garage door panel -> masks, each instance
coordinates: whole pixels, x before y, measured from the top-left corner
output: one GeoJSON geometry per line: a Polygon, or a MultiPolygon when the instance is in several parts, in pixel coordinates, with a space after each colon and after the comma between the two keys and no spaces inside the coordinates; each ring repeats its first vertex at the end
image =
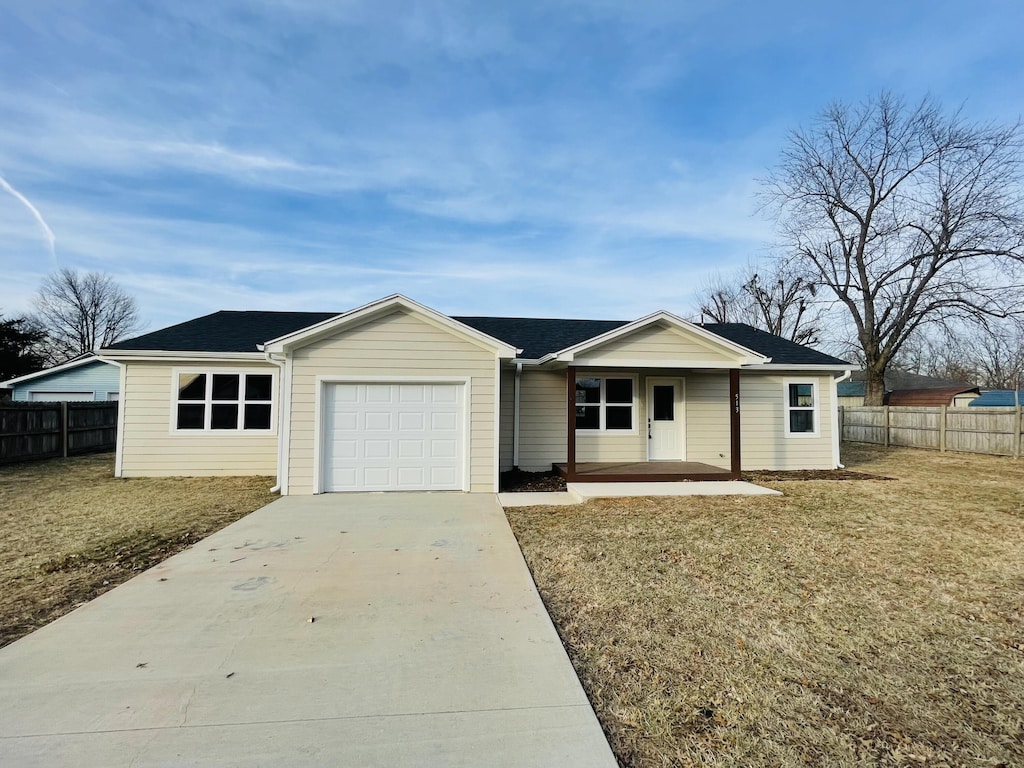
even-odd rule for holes
{"type": "Polygon", "coordinates": [[[398,426],[400,431],[409,432],[414,432],[423,431],[425,424],[425,418],[426,414],[421,411],[415,412],[404,412],[399,414],[398,426]]]}
{"type": "Polygon", "coordinates": [[[400,467],[397,472],[398,486],[404,489],[409,489],[420,488],[427,484],[424,469],[421,467],[400,467]]]}
{"type": "Polygon", "coordinates": [[[399,458],[411,459],[412,458],[424,458],[424,441],[420,439],[408,440],[398,440],[398,454],[399,458]]]}
{"type": "Polygon", "coordinates": [[[455,404],[458,399],[459,385],[434,385],[431,390],[432,398],[432,402],[439,404],[455,404]]]}
{"type": "Polygon", "coordinates": [[[453,412],[434,412],[430,414],[431,420],[431,429],[433,432],[446,431],[456,431],[458,424],[458,414],[453,412]]]}
{"type": "Polygon", "coordinates": [[[363,442],[364,448],[364,457],[368,460],[388,459],[392,458],[392,443],[390,440],[368,439],[363,442]]]}
{"type": "Polygon", "coordinates": [[[456,473],[452,468],[446,467],[430,467],[430,483],[441,486],[454,484],[457,480],[456,473]]]}
{"type": "Polygon", "coordinates": [[[392,385],[380,384],[377,385],[371,384],[355,386],[359,387],[364,387],[365,395],[365,402],[372,403],[392,403],[393,389],[392,385]]]}
{"type": "Polygon", "coordinates": [[[399,386],[399,402],[406,404],[412,403],[421,404],[427,401],[426,391],[427,387],[424,385],[414,385],[404,384],[399,386]]]}
{"type": "Polygon", "coordinates": [[[455,384],[368,383],[328,384],[324,398],[323,490],[328,491],[389,490],[457,490],[463,487],[464,455],[468,441],[465,431],[463,408],[464,386],[455,384]]]}
{"type": "Polygon", "coordinates": [[[457,441],[453,440],[444,440],[432,439],[430,442],[430,456],[434,459],[450,459],[455,457],[457,453],[457,441]]]}
{"type": "Polygon", "coordinates": [[[341,459],[353,459],[358,457],[358,445],[356,441],[349,439],[339,439],[335,440],[328,455],[332,459],[336,458],[341,459]]]}

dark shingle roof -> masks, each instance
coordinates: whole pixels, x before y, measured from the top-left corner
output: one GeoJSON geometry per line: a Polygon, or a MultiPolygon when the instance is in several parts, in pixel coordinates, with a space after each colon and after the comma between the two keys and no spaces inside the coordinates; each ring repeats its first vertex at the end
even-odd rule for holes
{"type": "Polygon", "coordinates": [[[257,345],[278,337],[297,331],[335,316],[340,313],[244,311],[220,311],[159,330],[125,341],[113,344],[108,348],[118,350],[151,350],[197,352],[258,352],[257,345]]]}
{"type": "MultiPolygon", "coordinates": [[[[237,311],[221,311],[111,345],[113,350],[150,350],[196,352],[257,352],[257,346],[336,316],[341,313],[237,311]]],[[[453,317],[453,319],[523,350],[522,358],[537,359],[626,325],[628,321],[479,317],[453,317]]],[[[704,328],[726,339],[772,358],[772,363],[806,365],[846,365],[844,361],[743,324],[728,323],[724,324],[705,324],[704,328]]]]}
{"type": "Polygon", "coordinates": [[[832,356],[742,323],[710,323],[702,325],[705,329],[754,351],[772,358],[772,364],[843,366],[850,365],[845,361],[832,356]]]}
{"type": "Polygon", "coordinates": [[[526,359],[538,359],[549,353],[564,349],[627,324],[628,321],[579,320],[455,316],[454,319],[524,351],[520,355],[526,359]]]}

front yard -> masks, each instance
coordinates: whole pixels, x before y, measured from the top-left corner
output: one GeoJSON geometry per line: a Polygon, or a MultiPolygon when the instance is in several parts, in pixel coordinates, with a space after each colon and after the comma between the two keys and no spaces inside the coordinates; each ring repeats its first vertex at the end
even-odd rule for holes
{"type": "Polygon", "coordinates": [[[112,453],[0,467],[0,647],[32,631],[275,498],[268,491],[274,478],[176,478],[114,479],[112,453]]]}
{"type": "Polygon", "coordinates": [[[624,766],[1016,766],[1024,763],[1024,460],[844,445],[844,461],[853,470],[889,476],[896,480],[773,482],[786,496],[604,500],[580,506],[510,509],[508,515],[541,592],[620,761],[624,766]]]}

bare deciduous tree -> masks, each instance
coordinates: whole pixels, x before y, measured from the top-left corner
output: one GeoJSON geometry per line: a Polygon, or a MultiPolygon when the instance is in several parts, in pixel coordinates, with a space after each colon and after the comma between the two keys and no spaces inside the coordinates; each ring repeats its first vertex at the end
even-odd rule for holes
{"type": "Polygon", "coordinates": [[[94,349],[107,346],[139,330],[141,326],[135,299],[129,295],[108,275],[97,272],[88,272],[81,274],[74,270],[64,268],[46,277],[35,298],[36,321],[46,332],[49,344],[50,363],[62,362],[94,349]]]}
{"type": "Polygon", "coordinates": [[[972,382],[984,388],[1001,389],[1017,389],[1024,379],[1024,328],[1021,323],[1003,321],[978,329],[955,329],[941,338],[922,346],[928,357],[926,371],[929,375],[972,382]]]}
{"type": "Polygon", "coordinates": [[[857,107],[837,103],[825,110],[811,127],[791,134],[780,165],[765,182],[765,195],[775,209],[795,267],[832,292],[851,316],[866,368],[866,404],[882,404],[885,370],[909,338],[925,324],[970,321],[982,324],[992,317],[1006,317],[1024,310],[1021,275],[1024,261],[1024,210],[1020,124],[1005,127],[969,123],[958,113],[946,115],[937,103],[927,99],[914,108],[885,92],[857,107]]]}
{"type": "Polygon", "coordinates": [[[782,264],[775,263],[765,270],[750,266],[732,279],[717,275],[707,280],[702,287],[700,313],[718,323],[737,322],[745,323],[802,344],[816,344],[820,342],[823,323],[823,311],[812,304],[816,291],[815,286],[798,276],[787,273],[782,264]]]}

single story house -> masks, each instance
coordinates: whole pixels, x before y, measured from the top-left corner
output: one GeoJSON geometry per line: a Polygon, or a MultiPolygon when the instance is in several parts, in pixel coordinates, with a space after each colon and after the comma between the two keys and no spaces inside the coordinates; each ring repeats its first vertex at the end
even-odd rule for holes
{"type": "Polygon", "coordinates": [[[117,476],[276,474],[281,494],[371,490],[453,490],[494,492],[504,469],[558,470],[570,480],[629,480],[732,479],[743,469],[830,469],[840,465],[836,382],[852,368],[844,361],[742,324],[697,325],[663,311],[632,321],[616,321],[447,316],[397,294],[345,313],[221,311],[110,346],[98,354],[119,366],[122,396],[116,462],[117,476]]]}
{"type": "Polygon", "coordinates": [[[11,400],[16,401],[116,401],[119,397],[120,377],[118,367],[89,353],[66,363],[0,383],[0,388],[12,389],[11,400]]]}
{"type": "Polygon", "coordinates": [[[969,405],[975,407],[1016,407],[1019,405],[1024,405],[1024,390],[1015,392],[1012,388],[1007,390],[983,390],[978,398],[971,401],[969,405]]]}

